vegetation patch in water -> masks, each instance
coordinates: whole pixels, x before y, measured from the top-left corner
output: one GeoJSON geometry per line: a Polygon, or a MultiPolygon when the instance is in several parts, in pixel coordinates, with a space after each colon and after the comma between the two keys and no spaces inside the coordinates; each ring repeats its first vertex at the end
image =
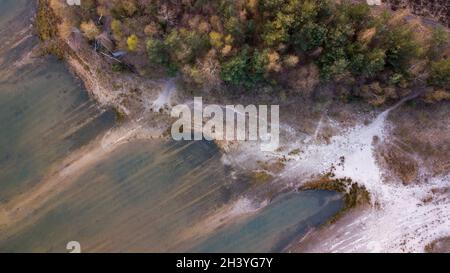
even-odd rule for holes
{"type": "Polygon", "coordinates": [[[338,192],[343,194],[344,200],[344,206],[342,210],[332,218],[329,221],[329,223],[334,223],[347,213],[349,211],[353,209],[361,206],[370,204],[371,201],[370,194],[365,187],[359,185],[350,178],[344,178],[340,179],[334,178],[334,173],[333,175],[331,172],[326,174],[322,177],[316,180],[311,181],[300,187],[300,190],[304,191],[307,190],[322,190],[333,191],[338,192]]]}

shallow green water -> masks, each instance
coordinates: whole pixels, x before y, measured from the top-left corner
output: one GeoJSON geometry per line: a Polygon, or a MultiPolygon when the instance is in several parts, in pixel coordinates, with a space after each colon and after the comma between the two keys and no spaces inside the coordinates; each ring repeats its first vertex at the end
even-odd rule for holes
{"type": "Polygon", "coordinates": [[[203,242],[196,246],[190,251],[197,252],[254,252],[258,253],[263,252],[280,252],[284,250],[289,243],[293,242],[299,235],[304,234],[310,229],[319,225],[336,214],[342,208],[342,202],[335,193],[324,191],[309,191],[307,192],[293,193],[280,196],[269,206],[256,215],[240,223],[232,224],[221,229],[209,237],[203,242]]]}
{"type": "MultiPolygon", "coordinates": [[[[311,227],[322,223],[338,211],[342,204],[336,193],[320,192],[291,193],[278,198],[269,206],[251,217],[227,224],[209,234],[193,240],[182,236],[186,231],[195,226],[219,208],[241,197],[252,184],[244,178],[232,179],[229,168],[223,165],[220,159],[221,155],[215,146],[207,142],[184,142],[141,141],[121,146],[105,159],[88,168],[68,187],[30,217],[32,225],[24,227],[21,222],[9,228],[7,237],[0,235],[0,252],[68,252],[65,248],[68,241],[79,241],[86,252],[123,252],[206,251],[254,252],[281,251],[291,240],[311,227]]],[[[26,66],[14,72],[14,76],[0,83],[0,205],[39,184],[52,166],[115,126],[114,114],[110,111],[99,109],[89,97],[79,82],[66,69],[63,63],[52,58],[41,59],[34,64],[26,66]]],[[[23,9],[23,1],[0,0],[0,30],[5,30],[5,22],[23,9]]],[[[9,65],[17,60],[37,42],[32,38],[0,58],[8,61],[0,69],[1,74],[13,69],[9,65]]]]}
{"type": "Polygon", "coordinates": [[[31,0],[0,0],[0,25],[2,26],[8,22],[9,20],[13,19],[16,14],[20,12],[21,8],[22,10],[26,3],[26,2],[31,0]]]}
{"type": "Polygon", "coordinates": [[[114,122],[114,114],[110,111],[102,111],[90,100],[77,81],[65,70],[65,66],[58,61],[50,59],[32,71],[23,71],[23,76],[15,74],[19,79],[13,83],[0,83],[0,177],[2,189],[0,193],[0,200],[6,200],[25,186],[30,186],[38,181],[50,164],[62,158],[68,153],[82,146],[101,132],[112,126],[114,122]]]}
{"type": "Polygon", "coordinates": [[[220,155],[215,147],[208,142],[181,143],[139,142],[126,145],[114,152],[109,159],[98,164],[78,179],[77,183],[56,199],[56,207],[39,220],[33,227],[22,232],[0,244],[0,251],[50,251],[63,252],[67,242],[75,240],[81,243],[84,251],[91,252],[115,252],[208,251],[255,252],[280,251],[296,236],[304,232],[306,228],[319,224],[339,210],[342,203],[336,199],[336,194],[328,192],[311,192],[290,194],[279,198],[271,205],[255,216],[237,224],[232,224],[199,240],[184,243],[179,234],[202,221],[208,213],[227,203],[248,185],[245,181],[233,181],[220,161],[220,155]]]}

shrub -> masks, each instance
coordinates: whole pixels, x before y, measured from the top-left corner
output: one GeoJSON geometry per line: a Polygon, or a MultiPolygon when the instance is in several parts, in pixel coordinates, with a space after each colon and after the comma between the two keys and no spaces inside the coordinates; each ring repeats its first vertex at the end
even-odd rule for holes
{"type": "Polygon", "coordinates": [[[126,12],[128,16],[132,16],[136,12],[138,8],[136,3],[135,0],[121,0],[122,7],[125,12],[126,12]]]}
{"type": "Polygon", "coordinates": [[[413,30],[406,25],[401,25],[392,27],[381,33],[380,37],[381,41],[381,47],[386,49],[386,64],[390,66],[395,72],[405,73],[409,67],[412,60],[418,58],[420,55],[420,47],[414,36],[413,30]]]}
{"type": "Polygon", "coordinates": [[[326,50],[318,59],[317,63],[318,67],[319,65],[321,78],[324,80],[330,80],[343,74],[348,71],[349,63],[344,47],[337,47],[335,48],[326,50]]]}
{"type": "Polygon", "coordinates": [[[242,43],[246,41],[247,37],[246,38],[247,32],[245,25],[239,21],[236,17],[232,17],[225,21],[224,27],[226,32],[235,37],[242,43]]]}
{"type": "Polygon", "coordinates": [[[137,11],[138,10],[138,6],[135,0],[121,0],[119,1],[110,1],[114,3],[113,4],[111,10],[111,15],[116,19],[120,19],[124,18],[128,16],[129,17],[133,16],[137,11]]]}
{"type": "Polygon", "coordinates": [[[116,41],[120,41],[122,38],[123,34],[122,29],[122,25],[121,21],[114,19],[111,23],[111,28],[114,38],[116,41]]]}
{"type": "Polygon", "coordinates": [[[148,36],[152,37],[156,36],[159,32],[159,27],[155,22],[151,22],[153,23],[146,25],[144,29],[144,33],[148,36]]]}
{"type": "Polygon", "coordinates": [[[95,14],[96,9],[95,8],[95,1],[93,0],[83,0],[85,1],[81,1],[80,11],[81,13],[81,17],[85,20],[89,20],[90,17],[94,14],[95,14]]]}
{"type": "Polygon", "coordinates": [[[213,31],[209,34],[210,42],[210,44],[217,49],[221,49],[222,48],[224,44],[223,39],[223,35],[220,33],[213,31]]]}
{"type": "Polygon", "coordinates": [[[248,56],[244,53],[237,56],[224,63],[221,70],[221,78],[224,82],[229,83],[235,85],[244,85],[248,84],[248,76],[247,72],[248,60],[248,56]]]}
{"type": "Polygon", "coordinates": [[[360,28],[366,26],[370,23],[371,19],[370,12],[370,6],[366,3],[358,3],[356,4],[348,2],[344,2],[344,4],[340,7],[342,8],[342,12],[355,27],[360,28]]]}
{"type": "Polygon", "coordinates": [[[121,72],[128,71],[128,67],[122,63],[113,63],[111,67],[114,72],[121,72]]]}
{"type": "Polygon", "coordinates": [[[433,30],[433,31],[430,43],[429,53],[430,59],[434,59],[438,58],[442,51],[448,43],[449,41],[449,36],[445,29],[442,27],[438,27],[433,30]]]}
{"type": "Polygon", "coordinates": [[[272,21],[268,22],[265,26],[265,30],[263,34],[263,39],[266,44],[270,47],[289,41],[289,33],[291,26],[295,19],[291,16],[279,13],[276,18],[272,21]]]}
{"type": "Polygon", "coordinates": [[[386,63],[385,61],[386,55],[384,49],[378,48],[370,49],[365,45],[357,42],[349,46],[348,51],[351,72],[355,75],[359,75],[367,77],[373,77],[375,76],[384,69],[386,63]]]}
{"type": "Polygon", "coordinates": [[[268,58],[266,53],[262,53],[255,51],[252,56],[248,53],[248,49],[244,49],[240,54],[232,58],[227,62],[223,66],[221,72],[221,79],[226,83],[247,88],[253,87],[258,83],[264,80],[265,68],[268,62],[268,58]]]}
{"type": "Polygon", "coordinates": [[[187,52],[186,58],[184,60],[185,63],[193,63],[197,60],[202,58],[209,49],[210,45],[206,35],[200,33],[194,30],[190,31],[185,31],[181,32],[181,36],[182,41],[185,45],[185,49],[187,52]]]}
{"type": "Polygon", "coordinates": [[[129,36],[127,40],[127,42],[128,50],[132,52],[136,51],[138,49],[139,39],[134,33],[133,35],[129,36]]]}
{"type": "Polygon", "coordinates": [[[150,62],[155,64],[167,66],[169,61],[168,53],[167,52],[164,47],[164,43],[163,42],[159,40],[154,38],[151,38],[147,40],[146,49],[147,47],[147,52],[150,62]]]}
{"type": "Polygon", "coordinates": [[[327,35],[327,28],[323,26],[316,23],[311,22],[304,25],[300,31],[293,35],[293,43],[299,51],[303,52],[307,52],[311,50],[315,49],[323,44],[326,39],[327,35]]]}
{"type": "Polygon", "coordinates": [[[181,68],[184,64],[189,64],[193,63],[198,59],[202,57],[208,50],[209,44],[207,38],[203,35],[195,31],[191,31],[184,29],[179,30],[173,30],[166,36],[164,41],[164,45],[169,53],[170,59],[173,64],[181,68]]]}
{"type": "Polygon", "coordinates": [[[450,56],[449,58],[436,62],[432,63],[431,71],[429,79],[429,84],[436,87],[444,88],[450,90],[450,56]]]}
{"type": "Polygon", "coordinates": [[[80,26],[82,32],[85,37],[89,40],[93,40],[100,34],[100,30],[98,28],[92,20],[91,20],[87,22],[82,22],[80,26]]]}
{"type": "Polygon", "coordinates": [[[174,76],[177,72],[178,68],[175,64],[171,63],[169,54],[163,41],[154,38],[150,38],[147,42],[146,44],[147,52],[149,59],[151,63],[165,67],[167,72],[170,76],[174,76]]]}

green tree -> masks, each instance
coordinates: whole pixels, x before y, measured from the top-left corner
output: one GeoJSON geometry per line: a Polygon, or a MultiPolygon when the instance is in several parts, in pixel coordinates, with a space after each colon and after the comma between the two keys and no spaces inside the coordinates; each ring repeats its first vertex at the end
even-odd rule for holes
{"type": "Polygon", "coordinates": [[[171,61],[170,52],[166,45],[163,41],[153,38],[148,39],[146,44],[147,52],[150,62],[154,64],[163,66],[166,70],[169,75],[173,76],[178,72],[178,67],[175,63],[171,61]]]}
{"type": "Polygon", "coordinates": [[[230,60],[223,64],[221,71],[221,79],[226,83],[238,86],[243,85],[247,85],[248,83],[247,64],[248,66],[248,57],[246,53],[241,54],[230,59],[230,60]]]}
{"type": "Polygon", "coordinates": [[[242,86],[246,88],[250,88],[263,81],[265,72],[265,67],[268,61],[266,53],[262,52],[255,51],[251,56],[248,49],[244,49],[240,54],[230,59],[230,60],[223,64],[221,71],[221,79],[225,82],[237,86],[242,86]]]}
{"type": "Polygon", "coordinates": [[[385,60],[386,58],[385,50],[380,48],[370,49],[367,45],[356,42],[348,46],[348,53],[350,64],[350,68],[352,73],[356,75],[361,75],[367,77],[373,77],[375,76],[384,69],[386,62],[385,60]]]}
{"type": "Polygon", "coordinates": [[[315,49],[322,45],[325,41],[327,36],[327,28],[323,26],[316,23],[311,22],[304,25],[301,30],[293,35],[293,43],[296,47],[296,49],[302,52],[307,52],[315,49]]]}
{"type": "Polygon", "coordinates": [[[210,46],[207,36],[198,32],[194,30],[186,31],[182,32],[182,39],[184,44],[185,44],[188,51],[188,55],[186,56],[185,63],[191,63],[189,64],[195,63],[195,61],[203,57],[208,50],[209,50],[210,46]]]}
{"type": "Polygon", "coordinates": [[[410,65],[411,61],[419,57],[421,53],[419,44],[418,43],[414,36],[413,30],[406,25],[402,25],[389,28],[382,32],[379,37],[381,40],[381,44],[380,46],[386,50],[386,62],[395,72],[406,73],[406,72],[410,65]]]}
{"type": "Polygon", "coordinates": [[[169,62],[169,59],[167,51],[166,52],[164,44],[161,40],[153,38],[151,38],[147,40],[146,48],[147,46],[147,52],[150,62],[155,64],[167,66],[169,62]]]}
{"type": "Polygon", "coordinates": [[[165,37],[164,41],[164,45],[169,53],[171,63],[179,67],[185,64],[190,64],[194,63],[197,59],[201,58],[208,50],[209,43],[207,37],[193,30],[180,29],[182,30],[173,30],[165,37]]]}

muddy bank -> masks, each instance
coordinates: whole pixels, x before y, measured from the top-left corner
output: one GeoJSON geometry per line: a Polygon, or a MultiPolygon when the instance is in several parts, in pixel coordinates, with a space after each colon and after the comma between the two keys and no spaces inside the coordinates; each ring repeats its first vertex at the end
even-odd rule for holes
{"type": "Polygon", "coordinates": [[[402,158],[409,158],[410,165],[403,161],[406,166],[411,166],[411,171],[398,169],[398,173],[404,183],[412,183],[417,181],[423,173],[418,172],[418,167],[426,169],[429,175],[434,176],[438,176],[447,173],[450,169],[450,125],[449,121],[450,115],[450,109],[448,103],[443,102],[430,106],[420,103],[411,103],[404,106],[394,115],[390,117],[394,127],[392,132],[393,136],[388,144],[396,153],[392,154],[392,158],[387,154],[383,156],[388,163],[394,163],[389,165],[395,167],[395,163],[400,164],[402,158]],[[404,175],[408,173],[413,175],[410,177],[404,175]]]}
{"type": "MultiPolygon", "coordinates": [[[[317,229],[312,230],[303,237],[294,242],[283,251],[290,253],[327,253],[331,246],[340,244],[351,244],[351,241],[340,241],[340,236],[345,239],[345,235],[352,233],[352,226],[355,222],[355,219],[374,212],[370,206],[366,205],[349,211],[337,221],[317,229]]],[[[348,252],[352,252],[350,248],[348,252]]]]}
{"type": "Polygon", "coordinates": [[[435,241],[426,247],[426,251],[430,253],[450,253],[450,238],[443,238],[443,239],[435,241]]]}
{"type": "Polygon", "coordinates": [[[450,141],[448,122],[450,115],[448,103],[437,104],[433,107],[411,103],[406,103],[390,113],[386,121],[384,138],[373,138],[373,159],[380,168],[379,172],[381,176],[371,182],[371,176],[367,175],[358,181],[367,187],[372,199],[370,206],[364,205],[351,210],[336,222],[312,232],[289,247],[286,251],[301,252],[418,252],[431,251],[436,244],[436,251],[445,251],[446,238],[450,232],[448,225],[450,218],[448,210],[450,198],[449,191],[450,181],[448,176],[450,169],[447,162],[449,153],[447,145],[450,141]]]}

